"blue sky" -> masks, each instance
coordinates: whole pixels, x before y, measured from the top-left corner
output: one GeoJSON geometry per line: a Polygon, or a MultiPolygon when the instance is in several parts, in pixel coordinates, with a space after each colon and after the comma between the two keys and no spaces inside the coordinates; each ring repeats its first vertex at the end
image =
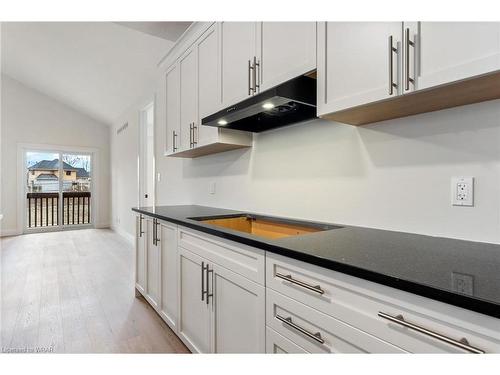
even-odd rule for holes
{"type": "MultiPolygon", "coordinates": [[[[26,162],[28,167],[42,160],[52,160],[58,158],[58,153],[46,152],[26,152],[26,162]]],[[[85,159],[89,160],[90,156],[86,155],[80,155],[80,160],[76,160],[76,162],[73,162],[73,167],[79,168],[81,167],[85,167],[84,162],[85,159]]],[[[76,156],[75,154],[70,156],[76,156]]]]}

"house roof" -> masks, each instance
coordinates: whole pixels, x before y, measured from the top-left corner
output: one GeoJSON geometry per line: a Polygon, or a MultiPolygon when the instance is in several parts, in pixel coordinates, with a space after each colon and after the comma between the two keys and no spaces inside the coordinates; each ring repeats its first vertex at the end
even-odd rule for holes
{"type": "Polygon", "coordinates": [[[89,178],[90,176],[89,172],[83,168],[76,168],[76,174],[77,178],[89,178]]]}
{"type": "MultiPolygon", "coordinates": [[[[29,170],[58,170],[59,168],[59,159],[55,158],[57,159],[49,160],[43,160],[37,163],[30,167],[29,166],[29,170]]],[[[78,169],[63,161],[63,169],[66,170],[78,170],[78,169]]]]}
{"type": "Polygon", "coordinates": [[[39,175],[38,175],[36,179],[39,180],[58,180],[57,176],[53,174],[49,173],[43,173],[39,175]]]}

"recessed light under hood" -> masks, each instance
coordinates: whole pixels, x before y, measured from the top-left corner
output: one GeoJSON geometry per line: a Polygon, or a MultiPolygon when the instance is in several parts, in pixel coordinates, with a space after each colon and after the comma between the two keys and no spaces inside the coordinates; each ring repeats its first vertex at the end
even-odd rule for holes
{"type": "Polygon", "coordinates": [[[202,119],[202,125],[233,129],[251,132],[260,132],[316,118],[316,79],[305,76],[300,76],[275,87],[253,96],[230,107],[202,119]]]}

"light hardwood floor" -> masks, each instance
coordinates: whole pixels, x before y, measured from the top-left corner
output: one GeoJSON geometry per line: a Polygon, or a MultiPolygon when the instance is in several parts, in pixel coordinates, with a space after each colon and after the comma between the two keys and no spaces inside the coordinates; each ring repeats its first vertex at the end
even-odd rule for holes
{"type": "Polygon", "coordinates": [[[187,349],[142,297],[138,298],[134,296],[134,248],[114,231],[103,229],[79,230],[25,235],[1,239],[1,341],[2,351],[43,349],[59,353],[96,352],[153,353],[187,353],[187,349]]]}

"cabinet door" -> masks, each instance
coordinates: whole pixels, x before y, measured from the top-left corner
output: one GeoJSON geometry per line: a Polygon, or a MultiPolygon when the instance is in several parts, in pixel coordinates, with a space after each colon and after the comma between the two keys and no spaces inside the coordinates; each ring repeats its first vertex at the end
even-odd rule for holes
{"type": "Polygon", "coordinates": [[[209,289],[213,295],[210,299],[212,311],[213,341],[213,352],[218,353],[265,353],[265,288],[221,266],[210,264],[212,272],[209,289]]]}
{"type": "Polygon", "coordinates": [[[197,123],[198,119],[197,110],[198,106],[197,101],[198,97],[197,92],[197,64],[196,49],[192,48],[179,60],[180,78],[180,149],[185,150],[191,148],[192,135],[191,128],[192,124],[197,123]]]}
{"type": "Polygon", "coordinates": [[[214,113],[221,108],[221,86],[220,53],[218,33],[218,25],[214,23],[197,42],[198,76],[198,110],[199,118],[196,125],[195,134],[195,139],[198,145],[205,145],[217,141],[218,129],[214,127],[204,126],[201,125],[201,120],[205,117],[214,113]]]}
{"type": "Polygon", "coordinates": [[[145,294],[146,278],[146,243],[147,233],[145,219],[141,216],[136,216],[136,266],[135,281],[137,290],[143,294],[145,294]]]}
{"type": "Polygon", "coordinates": [[[159,225],[160,235],[161,263],[161,302],[160,315],[175,332],[177,328],[178,304],[178,263],[177,234],[177,227],[172,225],[162,224],[159,225]]]}
{"type": "Polygon", "coordinates": [[[181,247],[179,248],[180,262],[179,270],[180,272],[180,303],[178,332],[181,339],[193,352],[203,353],[207,353],[211,352],[210,337],[210,314],[209,305],[206,304],[206,300],[202,300],[202,279],[204,282],[202,267],[202,262],[207,263],[203,258],[181,247]]]}
{"type": "Polygon", "coordinates": [[[422,89],[471,77],[500,69],[500,22],[421,22],[405,24],[405,29],[410,28],[410,40],[416,40],[417,88],[422,89]]]}
{"type": "Polygon", "coordinates": [[[402,22],[323,22],[318,25],[318,115],[321,115],[380,100],[390,97],[390,87],[392,82],[398,87],[393,87],[392,96],[398,95],[400,88],[400,64],[402,29],[402,22]],[[397,51],[391,51],[389,44],[389,39],[392,35],[393,48],[397,51]]]}
{"type": "Polygon", "coordinates": [[[179,99],[180,93],[179,70],[179,64],[175,64],[166,72],[166,146],[165,153],[168,154],[172,153],[178,150],[179,146],[180,124],[180,103],[179,99]]]}
{"type": "Polygon", "coordinates": [[[259,54],[260,68],[258,76],[260,79],[260,92],[291,79],[316,69],[316,22],[261,22],[258,29],[260,36],[258,39],[260,41],[259,54]]]}
{"type": "Polygon", "coordinates": [[[145,219],[147,227],[148,238],[146,238],[146,247],[147,251],[146,260],[146,277],[147,281],[146,288],[146,298],[153,308],[157,310],[159,309],[160,292],[160,246],[153,244],[153,237],[156,232],[154,227],[156,222],[150,219],[145,219]]]}
{"type": "Polygon", "coordinates": [[[223,106],[228,106],[236,103],[252,95],[250,81],[249,60],[253,65],[253,59],[256,55],[256,23],[252,22],[222,22],[220,25],[221,50],[222,88],[222,98],[223,106]]]}

